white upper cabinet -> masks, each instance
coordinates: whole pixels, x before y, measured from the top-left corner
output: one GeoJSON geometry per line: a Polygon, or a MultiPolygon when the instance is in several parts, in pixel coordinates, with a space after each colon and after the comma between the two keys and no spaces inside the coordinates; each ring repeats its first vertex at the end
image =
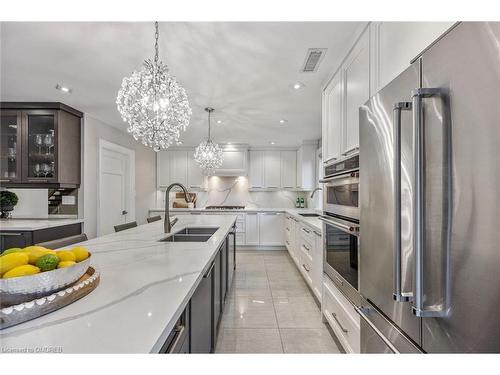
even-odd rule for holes
{"type": "Polygon", "coordinates": [[[269,188],[280,188],[281,184],[281,151],[265,151],[264,158],[265,156],[264,171],[264,187],[269,188]]]}
{"type": "Polygon", "coordinates": [[[281,188],[296,188],[297,160],[297,151],[281,151],[281,188]]]}
{"type": "Polygon", "coordinates": [[[249,153],[249,188],[264,188],[264,163],[265,151],[254,151],[252,149],[249,153]]]}
{"type": "Polygon", "coordinates": [[[316,152],[318,147],[317,143],[305,143],[297,150],[297,170],[296,187],[300,189],[307,190],[313,190],[317,185],[317,180],[316,171],[317,165],[316,152]]]}
{"type": "Polygon", "coordinates": [[[332,79],[324,91],[323,96],[322,137],[323,141],[322,145],[323,157],[323,161],[335,160],[340,158],[342,142],[343,112],[343,86],[342,71],[340,70],[332,79]]]}
{"type": "Polygon", "coordinates": [[[157,153],[157,184],[158,188],[167,188],[171,183],[178,182],[183,184],[190,189],[202,189],[204,178],[201,169],[195,161],[194,162],[193,150],[168,150],[166,151],[161,151],[157,153]]]}
{"type": "Polygon", "coordinates": [[[215,171],[214,175],[223,176],[246,176],[248,172],[247,169],[247,157],[248,151],[247,147],[226,146],[223,150],[223,162],[221,167],[215,171]]]}
{"type": "Polygon", "coordinates": [[[166,151],[160,151],[156,154],[157,162],[157,188],[166,187],[170,184],[170,152],[166,151]]]}
{"type": "Polygon", "coordinates": [[[204,178],[202,170],[194,158],[194,151],[187,151],[187,187],[190,189],[199,189],[203,187],[204,178]]]}
{"type": "Polygon", "coordinates": [[[374,89],[372,94],[382,88],[410,66],[410,62],[442,34],[453,25],[453,22],[373,22],[370,26],[372,58],[378,64],[372,64],[372,85],[374,89]]]}
{"type": "Polygon", "coordinates": [[[187,185],[187,151],[170,151],[171,155],[170,176],[171,183],[176,182],[183,184],[183,185],[187,185]]]}
{"type": "Polygon", "coordinates": [[[359,107],[363,105],[369,98],[370,94],[370,70],[369,31],[367,28],[349,55],[343,68],[344,76],[344,88],[345,107],[344,130],[342,149],[342,156],[346,156],[351,153],[359,149],[359,107]]]}

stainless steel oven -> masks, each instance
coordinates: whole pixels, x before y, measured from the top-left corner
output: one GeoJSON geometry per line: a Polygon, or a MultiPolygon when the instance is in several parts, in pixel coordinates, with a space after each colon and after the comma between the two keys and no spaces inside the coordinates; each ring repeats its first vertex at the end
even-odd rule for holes
{"type": "Polygon", "coordinates": [[[359,300],[358,286],[359,280],[358,270],[359,258],[358,250],[359,246],[359,232],[360,226],[358,222],[345,219],[325,213],[324,215],[319,217],[323,224],[323,243],[324,255],[323,270],[342,292],[356,305],[359,300]]]}
{"type": "Polygon", "coordinates": [[[320,181],[324,184],[323,195],[324,203],[323,208],[325,212],[338,216],[359,220],[359,207],[358,203],[359,195],[359,155],[355,155],[343,160],[332,162],[324,166],[324,173],[325,177],[320,181]]]}

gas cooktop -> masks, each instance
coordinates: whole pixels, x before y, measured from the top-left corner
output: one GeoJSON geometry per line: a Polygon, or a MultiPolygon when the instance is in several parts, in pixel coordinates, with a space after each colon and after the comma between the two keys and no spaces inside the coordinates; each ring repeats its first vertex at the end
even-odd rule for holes
{"type": "Polygon", "coordinates": [[[225,205],[227,206],[222,205],[220,206],[208,206],[204,208],[207,209],[224,210],[241,210],[245,208],[245,206],[233,206],[225,205]]]}

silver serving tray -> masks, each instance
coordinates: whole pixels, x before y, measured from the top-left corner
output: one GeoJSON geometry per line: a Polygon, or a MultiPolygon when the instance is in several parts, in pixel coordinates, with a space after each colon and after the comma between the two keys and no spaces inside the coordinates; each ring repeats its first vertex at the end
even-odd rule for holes
{"type": "Polygon", "coordinates": [[[73,266],[39,273],[34,275],[4,279],[0,279],[0,307],[15,305],[35,299],[60,290],[76,281],[86,272],[89,267],[91,254],[87,259],[78,263],[73,266]]]}

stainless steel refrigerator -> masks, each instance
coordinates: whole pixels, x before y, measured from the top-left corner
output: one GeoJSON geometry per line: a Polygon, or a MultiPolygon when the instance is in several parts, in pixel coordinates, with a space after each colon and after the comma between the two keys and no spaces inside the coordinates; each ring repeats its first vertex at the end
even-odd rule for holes
{"type": "Polygon", "coordinates": [[[404,72],[370,99],[360,110],[360,292],[363,298],[362,306],[358,309],[361,316],[361,348],[364,353],[377,352],[500,352],[500,23],[459,23],[429,48],[404,72]]]}

